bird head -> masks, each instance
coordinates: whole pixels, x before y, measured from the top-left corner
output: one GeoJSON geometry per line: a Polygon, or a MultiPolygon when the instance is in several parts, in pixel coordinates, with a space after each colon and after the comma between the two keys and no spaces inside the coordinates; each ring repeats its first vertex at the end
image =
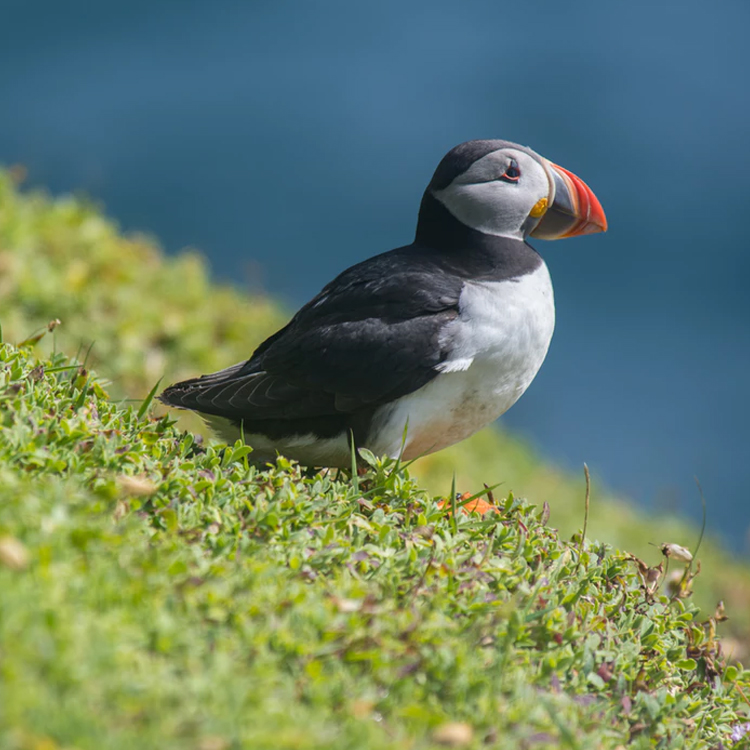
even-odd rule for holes
{"type": "Polygon", "coordinates": [[[528,148],[503,140],[474,140],[455,146],[440,162],[426,192],[442,204],[461,223],[481,233],[524,240],[529,236],[545,239],[555,239],[606,231],[607,221],[600,203],[589,187],[573,173],[551,162],[528,148]]]}

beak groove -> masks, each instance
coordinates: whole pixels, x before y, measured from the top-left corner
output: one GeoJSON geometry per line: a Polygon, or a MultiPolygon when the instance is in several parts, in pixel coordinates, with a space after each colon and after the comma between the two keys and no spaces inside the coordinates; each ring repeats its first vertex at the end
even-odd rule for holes
{"type": "Polygon", "coordinates": [[[591,189],[581,179],[571,172],[555,164],[548,162],[554,178],[555,186],[555,199],[531,235],[543,239],[559,239],[607,231],[607,220],[601,204],[591,189]]]}

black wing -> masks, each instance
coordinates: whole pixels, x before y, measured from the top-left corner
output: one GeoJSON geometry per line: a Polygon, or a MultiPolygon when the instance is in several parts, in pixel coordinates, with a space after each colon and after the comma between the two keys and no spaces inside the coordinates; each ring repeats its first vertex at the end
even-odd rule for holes
{"type": "Polygon", "coordinates": [[[438,365],[448,356],[439,337],[444,326],[458,315],[458,301],[464,280],[434,262],[419,247],[409,246],[370,259],[342,273],[296,314],[289,324],[261,344],[248,361],[213,374],[171,386],[160,397],[164,403],[244,422],[248,432],[257,430],[271,436],[304,430],[331,434],[351,426],[345,417],[375,408],[416,390],[438,375],[438,365]]]}

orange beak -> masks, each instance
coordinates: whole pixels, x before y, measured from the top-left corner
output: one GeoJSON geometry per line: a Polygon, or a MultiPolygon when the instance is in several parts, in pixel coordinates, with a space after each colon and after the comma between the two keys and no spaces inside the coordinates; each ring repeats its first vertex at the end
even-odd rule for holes
{"type": "Polygon", "coordinates": [[[555,184],[555,198],[535,229],[531,232],[531,236],[543,239],[558,239],[607,231],[607,221],[602,206],[592,191],[581,179],[571,172],[548,161],[555,184]]]}

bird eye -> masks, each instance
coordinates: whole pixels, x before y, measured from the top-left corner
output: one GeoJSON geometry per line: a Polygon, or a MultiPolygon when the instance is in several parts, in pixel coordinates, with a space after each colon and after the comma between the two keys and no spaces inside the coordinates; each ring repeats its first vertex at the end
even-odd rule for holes
{"type": "Polygon", "coordinates": [[[519,167],[515,159],[511,159],[510,163],[505,172],[500,178],[502,180],[508,182],[517,182],[521,176],[521,172],[519,167]]]}

